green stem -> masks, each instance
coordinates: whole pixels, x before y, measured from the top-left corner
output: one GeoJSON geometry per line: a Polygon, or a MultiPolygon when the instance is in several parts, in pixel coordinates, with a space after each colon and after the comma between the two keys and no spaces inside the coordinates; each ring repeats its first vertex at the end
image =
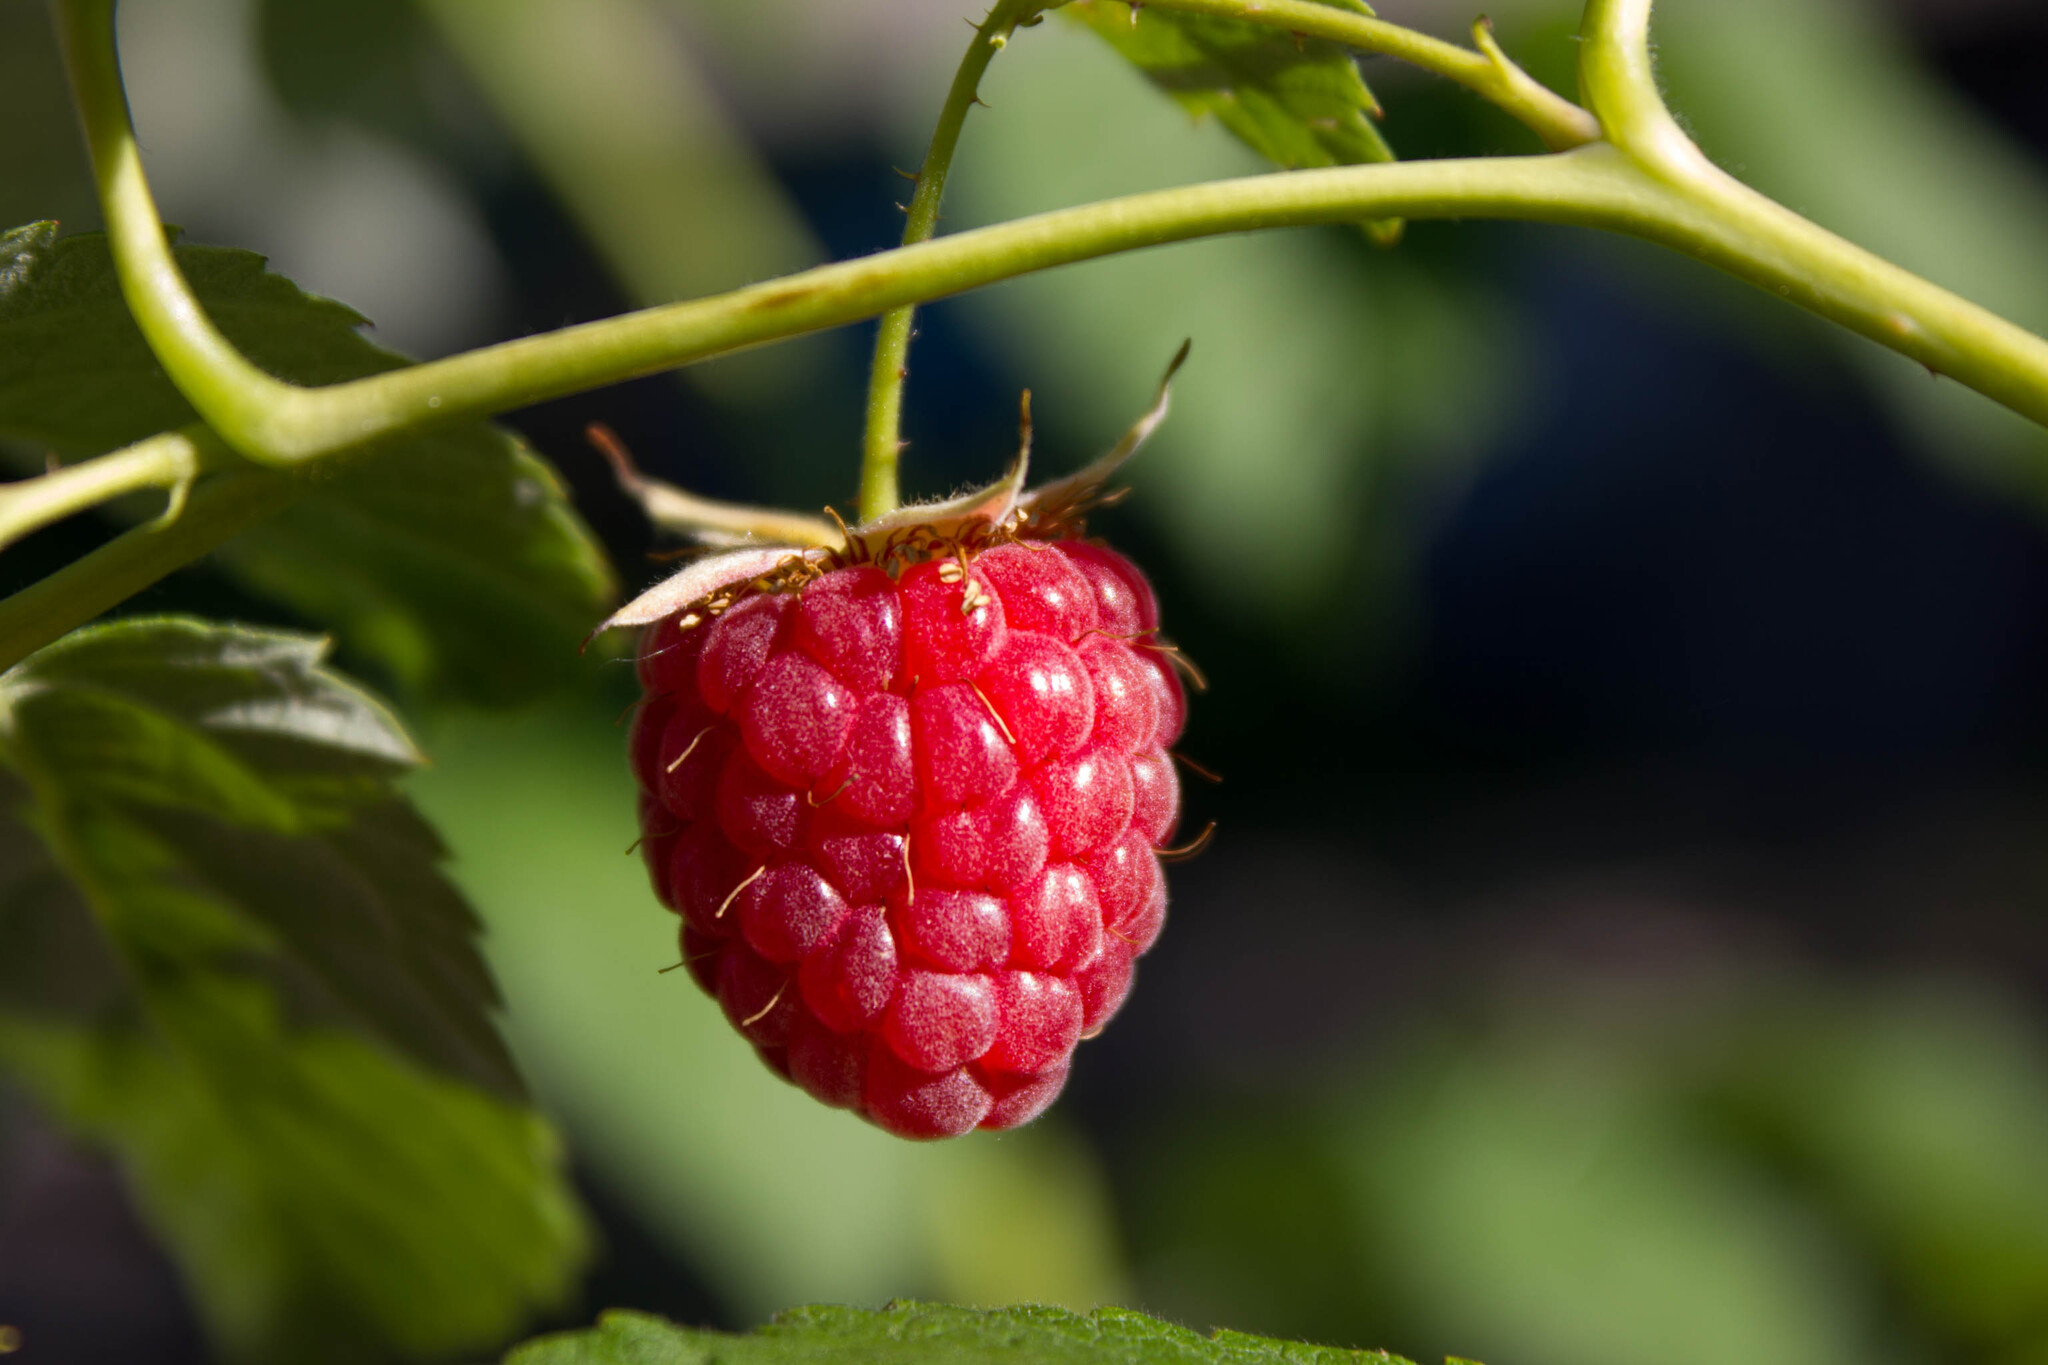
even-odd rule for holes
{"type": "Polygon", "coordinates": [[[312,487],[309,481],[246,466],[240,470],[207,478],[194,487],[180,516],[135,527],[95,551],[0,602],[0,672],[186,564],[195,561],[247,527],[278,512],[312,487]]]}
{"type": "MultiPolygon", "coordinates": [[[[970,109],[978,100],[979,81],[996,52],[1005,47],[1019,22],[1041,9],[1043,0],[998,0],[976,31],[955,73],[907,207],[904,245],[928,241],[936,231],[941,200],[957,143],[970,109]]],[[[895,509],[900,501],[899,475],[901,406],[916,305],[908,304],[885,311],[879,321],[871,365],[858,506],[859,521],[869,522],[895,509]]]]}
{"type": "Polygon", "coordinates": [[[1582,98],[1598,120],[1604,137],[1647,163],[1703,159],[1671,117],[1656,86],[1649,41],[1651,0],[1587,0],[1581,19],[1579,73],[1582,98]]]}
{"type": "Polygon", "coordinates": [[[211,426],[235,448],[258,462],[283,464],[308,456],[291,445],[265,439],[277,415],[301,407],[300,390],[257,369],[213,326],[178,269],[140,162],[115,48],[114,0],[55,0],[55,17],[76,104],[82,119],[122,293],[148,343],[173,382],[211,426]]]}
{"type": "Polygon", "coordinates": [[[1150,8],[1229,18],[1317,37],[1361,51],[1396,57],[1469,88],[1533,129],[1552,150],[1565,150],[1599,139],[1600,126],[1588,112],[1538,82],[1504,56],[1491,37],[1490,25],[1482,18],[1474,28],[1479,51],[1470,50],[1382,20],[1306,0],[1142,0],[1150,8]]]}
{"type": "Polygon", "coordinates": [[[106,11],[106,0],[59,0],[81,102],[105,189],[114,250],[152,345],[181,389],[230,445],[274,464],[297,464],[437,419],[488,414],[872,316],[1051,267],[1134,249],[1222,233],[1388,217],[1501,217],[1576,224],[1639,236],[1684,251],[1847,326],[2048,425],[2048,343],[1802,220],[1718,172],[1672,128],[1647,79],[1646,0],[1591,0],[1586,82],[1597,113],[1629,146],[1597,143],[1555,155],[1355,166],[1254,176],[1126,197],[1010,222],[822,267],[709,298],[654,308],[335,386],[303,390],[254,373],[208,325],[169,258],[134,152],[107,29],[84,22],[106,11]]]}
{"type": "Polygon", "coordinates": [[[167,520],[180,510],[180,494],[206,469],[217,467],[228,454],[204,427],[167,432],[106,455],[51,471],[47,475],[0,486],[0,549],[35,530],[127,494],[152,489],[173,490],[167,520]]]}

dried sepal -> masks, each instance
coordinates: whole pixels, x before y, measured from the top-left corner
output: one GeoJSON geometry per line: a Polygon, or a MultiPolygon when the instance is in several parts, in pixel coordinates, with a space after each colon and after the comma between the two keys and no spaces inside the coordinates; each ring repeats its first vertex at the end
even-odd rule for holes
{"type": "Polygon", "coordinates": [[[1192,340],[1184,340],[1163,374],[1154,401],[1108,452],[1069,476],[1047,483],[1025,495],[1017,506],[1024,524],[1044,527],[1065,520],[1101,500],[1102,490],[1118,470],[1145,442],[1169,414],[1171,382],[1188,357],[1192,340]]]}
{"type": "Polygon", "coordinates": [[[607,425],[593,422],[586,429],[586,437],[610,465],[620,490],[640,506],[655,528],[705,546],[786,545],[838,549],[845,543],[839,527],[826,518],[748,505],[722,502],[697,496],[640,471],[626,446],[607,425]]]}
{"type": "Polygon", "coordinates": [[[694,561],[623,606],[597,628],[599,632],[618,627],[649,625],[684,609],[712,599],[737,586],[796,572],[806,578],[808,569],[822,565],[829,559],[827,550],[790,545],[754,546],[707,555],[694,561]]]}
{"type": "Polygon", "coordinates": [[[700,607],[713,615],[746,584],[788,589],[848,562],[883,563],[926,557],[936,548],[977,546],[1022,535],[1050,536],[1075,527],[1087,509],[1107,501],[1103,490],[1124,462],[1141,447],[1169,412],[1171,381],[1187,357],[1191,345],[1184,341],[1163,375],[1155,400],[1109,451],[1074,474],[1026,492],[1032,428],[1028,390],[1021,401],[1020,448],[1002,479],[943,500],[905,506],[849,530],[839,522],[703,500],[641,475],[610,433],[594,426],[591,439],[613,464],[622,487],[649,509],[657,524],[702,538],[712,534],[745,537],[743,545],[701,557],[620,608],[597,629],[648,625],[688,608],[700,607]],[[656,517],[655,506],[670,510],[670,515],[656,517]]]}

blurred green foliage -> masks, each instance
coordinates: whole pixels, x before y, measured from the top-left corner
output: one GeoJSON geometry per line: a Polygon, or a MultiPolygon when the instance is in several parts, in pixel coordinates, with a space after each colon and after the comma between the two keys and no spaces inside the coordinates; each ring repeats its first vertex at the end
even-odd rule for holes
{"type": "Polygon", "coordinates": [[[149,1225],[174,1253],[220,1350],[243,1360],[348,1361],[486,1348],[570,1289],[586,1240],[551,1131],[531,1112],[489,1016],[497,997],[474,946],[475,917],[438,871],[443,847],[391,787],[420,757],[386,709],[322,665],[321,641],[176,620],[133,620],[74,633],[0,679],[0,840],[22,861],[7,868],[6,920],[43,926],[9,941],[10,969],[43,984],[0,1001],[0,1061],[72,1131],[114,1154],[149,1225]],[[84,922],[97,928],[98,954],[75,949],[84,922]]]}
{"type": "Polygon", "coordinates": [[[1654,997],[1624,982],[1555,981],[1464,1011],[1424,1017],[1324,1090],[1290,1096],[1213,1094],[1165,1116],[1140,1142],[1173,1156],[1124,1171],[1130,1237],[1144,1301],[1172,1315],[1328,1340],[1383,1339],[1513,1362],[1610,1362],[2039,1360],[2048,1302],[2048,1055],[2036,1021],[1973,990],[1906,981],[1863,988],[1783,976],[1654,997]]]}

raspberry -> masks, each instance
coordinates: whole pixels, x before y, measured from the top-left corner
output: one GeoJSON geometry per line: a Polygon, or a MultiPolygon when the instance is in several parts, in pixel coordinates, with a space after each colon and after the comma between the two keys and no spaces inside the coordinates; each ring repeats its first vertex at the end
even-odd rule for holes
{"type": "Polygon", "coordinates": [[[1156,850],[1173,836],[1181,795],[1169,756],[1186,712],[1149,584],[1125,558],[1052,527],[1011,524],[1004,533],[962,538],[921,529],[888,539],[885,550],[791,560],[795,567],[677,606],[645,629],[637,670],[645,693],[631,739],[646,854],[656,895],[680,916],[689,971],[772,1069],[827,1104],[846,1107],[901,1137],[932,1138],[1020,1125],[1044,1110],[1062,1089],[1076,1044],[1104,1026],[1128,993],[1134,961],[1158,935],[1167,899],[1156,850]]]}

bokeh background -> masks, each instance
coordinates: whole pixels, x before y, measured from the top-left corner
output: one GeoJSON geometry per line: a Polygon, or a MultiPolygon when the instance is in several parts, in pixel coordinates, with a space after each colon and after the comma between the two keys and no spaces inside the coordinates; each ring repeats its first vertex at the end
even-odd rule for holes
{"type": "MultiPolygon", "coordinates": [[[[1116,1026],[1084,1048],[1066,1099],[1032,1129],[929,1148],[899,1143],[809,1102],[762,1070],[685,978],[636,858],[621,726],[631,670],[593,659],[581,685],[536,713],[413,713],[437,764],[414,784],[484,915],[520,1061],[566,1132],[606,1245],[566,1324],[614,1303],[737,1328],[804,1301],[1121,1302],[1191,1322],[1508,1365],[2048,1363],[2048,437],[1903,362],[1695,266],[1631,243],[1527,225],[1417,223],[1393,252],[1339,228],[1209,242],[1069,268],[926,310],[910,376],[908,479],[923,494],[993,475],[1013,445],[1016,390],[1034,390],[1043,466],[1068,469],[1115,438],[1182,337],[1195,339],[1170,423],[1131,471],[1135,496],[1097,524],[1153,571],[1172,632],[1211,676],[1185,747],[1226,781],[1190,789],[1191,820],[1220,824],[1212,851],[1173,871],[1173,920],[1116,1026]]],[[[964,33],[958,0],[129,0],[121,31],[143,142],[165,213],[195,240],[260,249],[282,273],[362,309],[384,342],[424,357],[885,247],[964,33]]],[[[2048,13],[2042,0],[1662,0],[1658,30],[1671,100],[1720,162],[1818,220],[2037,329],[2048,328],[2048,13]]],[[[711,494],[809,507],[851,501],[867,330],[852,329],[512,415],[566,474],[631,584],[654,579],[649,533],[579,435],[604,419],[655,473],[711,494]]],[[[1001,55],[962,146],[947,227],[1258,168],[1220,129],[1192,123],[1089,36],[1054,19],[1001,55]]],[[[106,1166],[0,1095],[0,1320],[27,1325],[46,1362],[203,1360],[194,1319],[106,1166]]],[[[98,223],[42,5],[0,1],[0,222],[98,223]]],[[[1528,135],[1462,93],[1369,59],[1391,141],[1407,156],[1532,150],[1528,135]]],[[[1509,0],[1494,11],[1510,51],[1568,90],[1575,11],[1557,0],[1509,0]]],[[[200,567],[134,604],[292,623],[200,567]]],[[[0,557],[0,591],[18,586],[108,533],[81,521],[0,557]]],[[[1452,35],[1471,17],[1456,0],[1386,0],[1386,16],[1452,35]]]]}

